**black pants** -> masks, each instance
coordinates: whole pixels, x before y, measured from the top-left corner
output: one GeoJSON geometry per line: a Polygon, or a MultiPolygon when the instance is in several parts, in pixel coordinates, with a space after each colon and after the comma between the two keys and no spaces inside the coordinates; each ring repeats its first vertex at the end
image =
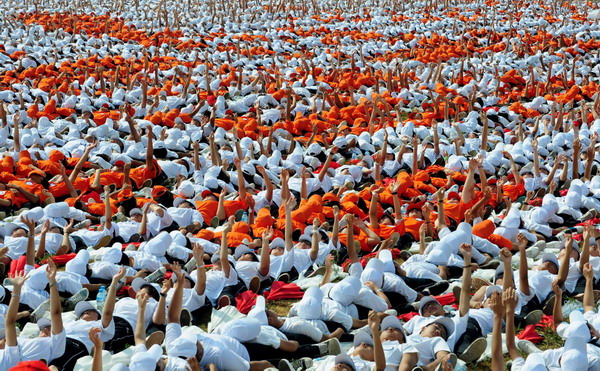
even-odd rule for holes
{"type": "Polygon", "coordinates": [[[207,297],[205,300],[205,304],[201,307],[191,312],[191,323],[196,326],[200,326],[203,324],[209,324],[212,312],[212,305],[207,297]]]}
{"type": "Polygon", "coordinates": [[[112,353],[117,353],[125,349],[129,345],[134,345],[135,341],[134,336],[134,330],[129,323],[125,319],[115,316],[113,318],[115,325],[115,334],[113,338],[105,344],[105,349],[114,352],[112,353]]]}
{"type": "Polygon", "coordinates": [[[468,319],[467,326],[465,332],[461,335],[457,341],[455,347],[454,352],[458,355],[462,354],[472,342],[479,338],[483,336],[482,331],[476,319],[470,317],[468,319]]]}
{"type": "Polygon", "coordinates": [[[90,355],[85,345],[79,341],[71,338],[66,338],[66,345],[64,354],[60,357],[53,360],[50,365],[56,366],[59,370],[64,371],[72,371],[78,359],[85,356],[90,355]]]}
{"type": "Polygon", "coordinates": [[[437,282],[436,281],[429,279],[423,278],[419,278],[401,277],[408,286],[414,290],[418,292],[420,292],[426,288],[435,284],[437,282]]]}
{"type": "Polygon", "coordinates": [[[220,295],[221,296],[225,296],[229,297],[231,304],[231,305],[235,306],[236,301],[235,300],[236,297],[241,293],[247,289],[245,283],[240,279],[236,285],[233,285],[224,287],[220,295]]]}
{"type": "Polygon", "coordinates": [[[313,339],[305,335],[301,334],[291,333],[287,332],[283,332],[290,341],[296,341],[301,345],[312,345],[316,343],[313,339]]]}
{"type": "Polygon", "coordinates": [[[301,345],[296,352],[286,352],[267,345],[252,343],[245,343],[244,345],[248,351],[251,361],[256,361],[265,360],[276,365],[282,359],[299,359],[303,357],[316,358],[320,356],[320,351],[318,347],[314,345],[301,345]]]}

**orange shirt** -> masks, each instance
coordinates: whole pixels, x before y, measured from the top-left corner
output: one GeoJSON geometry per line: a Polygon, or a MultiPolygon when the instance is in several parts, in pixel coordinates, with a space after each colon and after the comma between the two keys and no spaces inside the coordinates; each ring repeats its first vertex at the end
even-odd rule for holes
{"type": "MultiPolygon", "coordinates": [[[[29,179],[25,180],[19,180],[11,181],[10,184],[17,185],[40,198],[40,204],[44,202],[48,198],[42,193],[45,188],[41,185],[36,183],[29,179]]],[[[16,191],[16,193],[14,193],[13,204],[18,207],[22,207],[22,205],[30,201],[20,192],[16,191]]]]}

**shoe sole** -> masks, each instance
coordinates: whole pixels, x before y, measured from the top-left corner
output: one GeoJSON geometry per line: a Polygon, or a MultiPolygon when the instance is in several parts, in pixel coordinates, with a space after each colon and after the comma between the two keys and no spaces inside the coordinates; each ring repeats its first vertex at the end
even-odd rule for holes
{"type": "Polygon", "coordinates": [[[98,250],[98,249],[106,246],[112,241],[112,237],[107,235],[104,236],[100,238],[100,239],[93,247],[94,250],[98,250]]]}
{"type": "Polygon", "coordinates": [[[440,282],[431,286],[425,289],[430,293],[431,296],[435,296],[439,295],[443,293],[448,289],[449,285],[450,284],[446,281],[440,281],[440,282]]]}
{"type": "Polygon", "coordinates": [[[218,304],[218,307],[216,308],[220,309],[227,306],[231,305],[231,301],[230,301],[229,297],[225,296],[221,296],[223,297],[220,297],[217,304],[218,304]]]}
{"type": "Polygon", "coordinates": [[[257,276],[253,276],[249,284],[249,290],[256,294],[258,294],[258,292],[260,288],[260,280],[257,276]]]}
{"type": "Polygon", "coordinates": [[[476,277],[472,279],[472,286],[475,291],[477,291],[482,287],[491,285],[491,283],[482,279],[476,277]]]}
{"type": "Polygon", "coordinates": [[[165,336],[164,332],[160,331],[158,331],[153,333],[146,338],[146,347],[150,347],[155,344],[161,345],[164,340],[165,336]]]}
{"type": "Polygon", "coordinates": [[[543,312],[540,310],[535,310],[525,316],[524,320],[526,325],[535,325],[540,322],[543,316],[543,312]]]}
{"type": "Polygon", "coordinates": [[[473,362],[478,360],[485,351],[487,347],[487,341],[483,338],[478,338],[469,345],[465,351],[458,358],[467,363],[473,362]]]}
{"type": "Polygon", "coordinates": [[[544,307],[543,309],[543,313],[546,315],[553,315],[554,305],[556,298],[555,296],[552,296],[547,302],[544,307]]]}
{"type": "Polygon", "coordinates": [[[328,343],[328,355],[337,355],[341,353],[341,345],[338,339],[330,339],[328,343]]]}

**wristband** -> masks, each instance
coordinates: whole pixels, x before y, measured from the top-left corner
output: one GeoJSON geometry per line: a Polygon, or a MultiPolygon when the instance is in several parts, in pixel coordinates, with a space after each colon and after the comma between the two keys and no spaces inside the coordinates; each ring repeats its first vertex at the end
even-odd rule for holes
{"type": "Polygon", "coordinates": [[[112,286],[113,287],[117,290],[118,288],[116,285],[112,284],[111,284],[108,286],[109,290],[112,286]]]}
{"type": "Polygon", "coordinates": [[[197,269],[200,269],[205,267],[205,265],[204,264],[200,265],[201,264],[196,264],[197,269]]]}
{"type": "Polygon", "coordinates": [[[20,295],[18,294],[12,294],[11,297],[15,297],[20,298],[20,295]]]}
{"type": "Polygon", "coordinates": [[[161,297],[165,297],[168,295],[166,293],[162,293],[161,291],[160,295],[161,297]]]}
{"type": "Polygon", "coordinates": [[[375,292],[377,293],[382,292],[384,291],[381,289],[377,289],[375,292]]]}
{"type": "Polygon", "coordinates": [[[56,281],[54,282],[49,284],[49,288],[51,288],[55,286],[57,286],[57,282],[56,281]]]}
{"type": "Polygon", "coordinates": [[[467,269],[471,268],[470,264],[469,266],[463,266],[463,269],[467,269]]]}

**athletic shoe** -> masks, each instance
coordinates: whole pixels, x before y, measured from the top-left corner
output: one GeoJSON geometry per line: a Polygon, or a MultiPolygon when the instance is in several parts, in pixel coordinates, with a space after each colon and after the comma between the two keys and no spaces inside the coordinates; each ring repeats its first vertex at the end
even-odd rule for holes
{"type": "Polygon", "coordinates": [[[70,298],[66,300],[65,304],[69,311],[75,310],[74,309],[77,303],[87,300],[89,293],[88,289],[84,288],[80,290],[70,298]]]}
{"type": "Polygon", "coordinates": [[[528,258],[532,258],[532,259],[536,258],[539,254],[540,252],[539,248],[535,246],[531,246],[530,248],[526,249],[525,253],[528,258]]]}
{"type": "Polygon", "coordinates": [[[160,267],[160,268],[156,270],[149,275],[145,277],[145,280],[150,283],[155,283],[157,282],[165,276],[163,275],[167,272],[165,267],[160,267]]]}
{"type": "Polygon", "coordinates": [[[459,357],[463,361],[467,363],[473,362],[478,360],[485,351],[487,347],[487,341],[485,338],[481,337],[472,342],[467,348],[459,357]]]}
{"type": "Polygon", "coordinates": [[[542,351],[538,348],[531,342],[527,340],[519,340],[516,345],[519,350],[527,354],[538,353],[542,353],[542,351]]]}
{"type": "Polygon", "coordinates": [[[191,315],[190,311],[186,308],[183,308],[180,315],[180,323],[182,327],[185,326],[190,326],[191,322],[191,315]]]}
{"type": "Polygon", "coordinates": [[[105,235],[100,238],[100,239],[93,247],[94,250],[97,250],[102,247],[109,245],[112,240],[112,237],[108,235],[105,235]]]}
{"type": "Polygon", "coordinates": [[[153,345],[157,344],[159,345],[163,343],[165,336],[164,332],[162,331],[157,331],[146,337],[146,345],[147,347],[151,347],[153,345]]]}
{"type": "Polygon", "coordinates": [[[37,306],[37,307],[31,314],[31,318],[33,322],[37,322],[39,319],[43,318],[44,314],[50,309],[50,299],[48,299],[37,306]]]}
{"type": "Polygon", "coordinates": [[[260,288],[260,280],[258,276],[253,276],[250,281],[249,286],[249,290],[256,294],[258,294],[258,292],[260,288]]]}
{"type": "Polygon", "coordinates": [[[231,302],[228,296],[224,295],[218,299],[218,303],[217,309],[220,309],[227,306],[231,305],[231,302]]]}
{"type": "Polygon", "coordinates": [[[554,294],[552,292],[551,296],[552,295],[547,301],[543,308],[543,313],[547,315],[552,315],[554,310],[554,305],[556,298],[554,294]]]}
{"type": "Polygon", "coordinates": [[[319,347],[320,352],[320,356],[331,355],[337,355],[341,353],[341,345],[338,339],[337,338],[333,338],[317,344],[315,345],[319,347]]]}
{"type": "Polygon", "coordinates": [[[281,371],[296,371],[296,367],[295,369],[291,362],[286,359],[281,359],[278,364],[278,370],[281,371]]]}
{"type": "Polygon", "coordinates": [[[526,325],[535,325],[540,322],[544,314],[541,310],[534,310],[525,316],[524,320],[526,325]]]}
{"type": "Polygon", "coordinates": [[[423,295],[428,296],[434,296],[439,295],[443,293],[448,289],[449,285],[448,281],[443,280],[432,285],[423,290],[422,291],[423,295]]]}
{"type": "Polygon", "coordinates": [[[193,271],[193,270],[196,266],[196,261],[195,257],[192,257],[184,266],[185,271],[189,272],[193,271]]]}

